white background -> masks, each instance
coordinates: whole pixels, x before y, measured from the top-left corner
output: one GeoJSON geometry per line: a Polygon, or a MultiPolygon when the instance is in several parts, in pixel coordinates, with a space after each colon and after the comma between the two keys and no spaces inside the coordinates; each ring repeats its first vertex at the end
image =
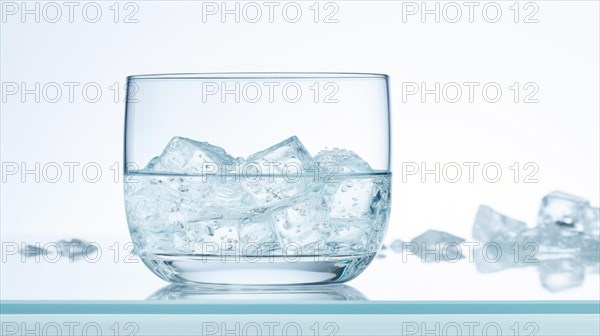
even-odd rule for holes
{"type": "MultiPolygon", "coordinates": [[[[114,182],[115,163],[121,163],[123,152],[123,89],[117,103],[110,88],[116,81],[123,88],[126,75],[149,73],[264,71],[334,71],[387,73],[391,78],[393,152],[393,209],[386,242],[399,238],[409,240],[429,228],[443,230],[468,239],[478,205],[484,203],[534,226],[540,199],[551,190],[562,190],[587,198],[596,205],[600,202],[599,25],[599,4],[594,1],[536,1],[535,23],[522,22],[533,9],[521,2],[516,24],[513,2],[495,2],[503,10],[496,24],[485,21],[495,17],[493,8],[484,16],[481,10],[488,2],[479,2],[469,23],[468,8],[458,3],[464,11],[458,23],[449,23],[455,12],[442,13],[439,24],[431,14],[422,21],[419,14],[402,17],[407,3],[388,1],[336,1],[338,23],[323,23],[327,11],[321,2],[318,23],[314,22],[313,2],[297,2],[303,11],[298,23],[288,23],[277,7],[271,24],[263,5],[263,18],[257,23],[237,22],[229,15],[224,24],[218,15],[203,18],[202,2],[135,1],[127,9],[122,1],[116,24],[113,2],[96,2],[103,10],[97,24],[84,21],[94,16],[91,8],[85,18],[80,11],[85,2],[74,8],[73,23],[69,22],[68,7],[59,2],[63,12],[57,23],[44,22],[55,17],[54,12],[42,13],[38,24],[33,16],[7,15],[7,2],[2,0],[1,49],[1,162],[22,164],[78,162],[73,183],[69,182],[65,165],[59,183],[50,183],[43,178],[36,184],[33,175],[10,175],[1,183],[1,241],[22,241],[24,237],[50,236],[60,238],[76,237],[92,241],[101,236],[127,238],[121,182],[114,182]],[[424,183],[419,175],[407,176],[404,184],[401,171],[405,162],[426,163],[430,169],[436,164],[478,162],[473,184],[468,181],[466,166],[459,182],[437,181],[430,174],[424,183]],[[438,104],[430,94],[423,103],[419,95],[403,97],[403,87],[412,82],[432,88],[435,82],[480,82],[471,104],[464,86],[461,100],[452,104],[442,97],[438,104]],[[7,95],[6,85],[24,83],[31,89],[37,81],[42,87],[48,83],[78,82],[71,104],[66,86],[58,103],[48,103],[42,95],[38,104],[32,96],[7,95]],[[481,175],[481,165],[495,161],[502,169],[502,177],[498,183],[487,182],[481,175]],[[503,91],[499,103],[487,103],[480,89],[487,82],[498,83],[503,91]],[[82,176],[81,167],[88,162],[98,162],[103,174],[97,183],[88,183],[82,176]],[[97,103],[86,102],[80,88],[91,81],[100,85],[103,94],[97,103]],[[538,183],[523,183],[526,162],[532,162],[540,169],[534,176],[538,183]],[[527,81],[538,87],[537,103],[523,103],[527,81]],[[522,93],[516,104],[510,86],[519,81],[522,93]],[[137,7],[136,23],[123,23],[125,15],[137,7]],[[520,163],[519,183],[514,182],[513,163],[520,163]]],[[[362,291],[377,282],[363,284],[362,291]]],[[[582,297],[581,293],[561,297],[582,297]]]]}

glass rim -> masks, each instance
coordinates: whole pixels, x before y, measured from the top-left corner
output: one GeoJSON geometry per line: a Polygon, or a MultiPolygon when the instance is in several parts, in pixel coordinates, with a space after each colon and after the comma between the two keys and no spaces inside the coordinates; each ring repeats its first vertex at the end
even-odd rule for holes
{"type": "Polygon", "coordinates": [[[127,80],[139,80],[143,79],[154,80],[183,79],[239,79],[243,80],[252,79],[323,79],[346,78],[369,79],[386,79],[389,77],[387,74],[377,73],[343,72],[215,72],[213,73],[175,73],[153,74],[140,74],[127,76],[127,80]]]}

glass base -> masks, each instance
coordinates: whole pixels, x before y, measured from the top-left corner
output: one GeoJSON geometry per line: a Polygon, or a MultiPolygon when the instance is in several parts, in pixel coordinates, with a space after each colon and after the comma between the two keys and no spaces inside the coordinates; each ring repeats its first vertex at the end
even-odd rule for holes
{"type": "Polygon", "coordinates": [[[140,257],[149,269],[162,279],[172,282],[179,283],[217,284],[228,285],[296,285],[341,283],[352,279],[359,275],[374,258],[375,253],[366,255],[326,257],[301,256],[224,256],[149,254],[141,254],[140,257]]]}

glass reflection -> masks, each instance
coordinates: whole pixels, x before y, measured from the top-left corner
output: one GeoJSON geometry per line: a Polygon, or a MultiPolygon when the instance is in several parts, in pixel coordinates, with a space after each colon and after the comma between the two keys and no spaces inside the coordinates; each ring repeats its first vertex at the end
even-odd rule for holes
{"type": "Polygon", "coordinates": [[[147,300],[173,300],[222,301],[332,301],[363,301],[368,300],[361,292],[351,286],[342,284],[332,285],[300,286],[235,286],[184,284],[170,284],[160,289],[148,297],[147,300]]]}

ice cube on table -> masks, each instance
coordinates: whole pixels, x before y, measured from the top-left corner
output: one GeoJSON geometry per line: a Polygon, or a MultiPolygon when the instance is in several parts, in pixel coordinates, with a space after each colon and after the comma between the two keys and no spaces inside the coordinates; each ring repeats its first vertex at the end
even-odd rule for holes
{"type": "Polygon", "coordinates": [[[578,254],[580,250],[580,246],[584,235],[579,232],[566,229],[564,230],[548,230],[545,228],[536,227],[534,228],[525,230],[518,234],[515,242],[521,245],[534,245],[537,250],[536,255],[543,256],[553,259],[552,255],[559,255],[563,254],[570,255],[578,254]]]}
{"type": "Polygon", "coordinates": [[[544,261],[540,263],[539,271],[541,283],[548,291],[556,292],[582,285],[585,275],[584,267],[580,260],[573,258],[568,258],[566,259],[560,259],[544,261]]]}
{"type": "Polygon", "coordinates": [[[377,258],[382,259],[386,257],[387,246],[384,243],[379,250],[379,253],[377,254],[377,258]]]}
{"type": "Polygon", "coordinates": [[[153,158],[144,170],[155,172],[164,172],[172,174],[180,173],[187,174],[193,174],[214,173],[221,172],[228,167],[236,165],[237,161],[222,148],[205,142],[197,141],[182,137],[174,137],[170,141],[160,156],[153,158]]]}
{"type": "Polygon", "coordinates": [[[600,239],[600,207],[588,207],[585,212],[584,221],[584,230],[586,234],[600,239]]]}
{"type": "Polygon", "coordinates": [[[295,135],[266,149],[249,156],[244,163],[244,175],[241,180],[244,186],[260,206],[270,206],[307,192],[313,187],[311,170],[314,166],[314,161],[304,146],[295,135]]]}
{"type": "MultiPolygon", "coordinates": [[[[33,244],[27,244],[24,249],[19,250],[20,254],[26,257],[33,257],[45,254],[57,255],[57,252],[61,256],[69,258],[70,261],[78,260],[84,257],[84,255],[89,256],[93,256],[97,251],[97,246],[76,238],[66,240],[62,239],[50,245],[53,246],[47,249],[43,247],[33,244]]],[[[49,246],[49,244],[45,244],[44,246],[49,246]]]]}
{"type": "Polygon", "coordinates": [[[579,231],[583,231],[584,222],[587,208],[589,207],[589,202],[583,198],[558,191],[554,191],[543,198],[538,215],[538,226],[543,227],[549,230],[568,229],[579,231]]]}
{"type": "Polygon", "coordinates": [[[518,233],[509,240],[503,239],[499,239],[486,243],[483,247],[475,251],[475,261],[478,271],[485,273],[494,272],[510,268],[532,266],[539,266],[540,262],[544,261],[568,258],[577,258],[580,254],[580,246],[583,236],[578,232],[570,230],[553,231],[538,227],[526,229],[518,233]]]}
{"type": "Polygon", "coordinates": [[[587,266],[590,266],[594,269],[598,269],[600,266],[600,239],[596,236],[585,235],[581,240],[580,251],[581,258],[587,266]]]}
{"type": "Polygon", "coordinates": [[[423,262],[433,262],[456,261],[462,258],[461,250],[459,245],[465,241],[464,239],[450,234],[449,233],[433,230],[427,230],[426,232],[414,238],[411,242],[416,249],[415,254],[420,256],[423,262]]]}
{"type": "Polygon", "coordinates": [[[554,292],[582,285],[586,269],[598,273],[600,258],[600,238],[598,232],[598,208],[591,208],[587,200],[561,192],[553,192],[543,198],[538,217],[538,224],[535,228],[527,229],[524,223],[506,217],[483,205],[479,209],[473,228],[473,236],[481,241],[486,242],[486,249],[475,250],[475,265],[480,272],[487,273],[515,267],[537,266],[542,284],[546,289],[554,292]],[[491,249],[489,245],[494,245],[491,249]]]}
{"type": "Polygon", "coordinates": [[[475,263],[478,270],[483,273],[488,273],[516,267],[539,266],[544,263],[556,260],[574,259],[581,260],[587,265],[594,266],[598,261],[598,255],[594,252],[599,248],[598,241],[580,232],[568,229],[560,230],[549,230],[544,227],[536,227],[521,231],[509,241],[502,239],[486,243],[485,250],[481,248],[475,251],[475,263]]]}
{"type": "Polygon", "coordinates": [[[514,241],[515,237],[521,232],[527,229],[527,226],[525,222],[519,221],[506,216],[498,212],[486,205],[480,205],[475,220],[473,227],[473,238],[474,238],[481,242],[501,242],[514,241]]]}
{"type": "Polygon", "coordinates": [[[48,250],[40,246],[38,246],[34,244],[28,244],[23,248],[19,248],[19,253],[27,258],[31,257],[35,257],[40,255],[44,255],[48,253],[48,250]]]}
{"type": "Polygon", "coordinates": [[[397,253],[403,253],[404,251],[404,247],[406,243],[399,239],[395,239],[390,245],[390,249],[394,252],[397,253]]]}
{"type": "Polygon", "coordinates": [[[89,255],[95,253],[97,249],[94,245],[80,239],[75,238],[68,240],[61,240],[57,243],[61,246],[61,251],[63,256],[68,257],[73,260],[81,259],[85,255],[89,255]]]}
{"type": "Polygon", "coordinates": [[[489,242],[474,250],[474,260],[477,270],[482,273],[492,273],[506,269],[533,266],[538,266],[540,262],[537,245],[534,243],[508,242],[489,242]]]}

